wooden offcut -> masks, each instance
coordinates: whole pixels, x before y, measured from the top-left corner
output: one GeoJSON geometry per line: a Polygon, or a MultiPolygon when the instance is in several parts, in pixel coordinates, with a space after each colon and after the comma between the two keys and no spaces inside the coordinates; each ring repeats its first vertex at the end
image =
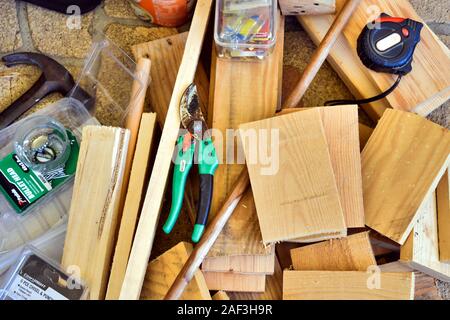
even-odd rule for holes
{"type": "Polygon", "coordinates": [[[364,232],[356,234],[344,238],[331,240],[294,249],[291,250],[291,256],[294,270],[299,270],[308,271],[312,270],[335,271],[367,271],[369,267],[377,265],[371,245],[368,232],[364,232]]]}
{"type": "Polygon", "coordinates": [[[438,185],[436,192],[437,202],[438,228],[439,250],[439,258],[441,262],[450,263],[450,182],[449,175],[450,169],[448,169],[444,175],[438,185]]]}
{"type": "Polygon", "coordinates": [[[336,11],[335,0],[279,0],[278,2],[280,6],[281,12],[284,15],[315,15],[332,14],[336,11]]]}
{"type": "Polygon", "coordinates": [[[198,0],[196,6],[184,52],[167,113],[153,169],[144,203],[131,252],[123,285],[121,290],[120,299],[138,299],[144,279],[146,268],[152,247],[156,229],[173,153],[180,126],[179,103],[186,88],[193,82],[211,8],[212,0],[198,0]]]}
{"type": "Polygon", "coordinates": [[[266,277],[264,274],[258,275],[260,274],[241,274],[229,272],[203,272],[204,277],[206,281],[207,287],[211,290],[220,290],[238,292],[265,292],[265,285],[266,277]]]}
{"type": "Polygon", "coordinates": [[[211,299],[216,300],[230,300],[229,296],[228,295],[225,291],[219,291],[211,297],[213,298],[211,299]]]}
{"type": "Polygon", "coordinates": [[[432,193],[426,200],[421,208],[415,221],[414,228],[404,245],[401,247],[400,256],[400,261],[404,263],[408,266],[414,269],[446,282],[450,281],[450,264],[439,261],[439,253],[438,230],[436,206],[436,194],[432,193]]]}
{"type": "MultiPolygon", "coordinates": [[[[181,242],[149,263],[147,269],[141,295],[141,299],[146,300],[162,300],[164,297],[188,258],[193,249],[191,243],[181,242]]],[[[211,296],[202,273],[199,269],[195,274],[193,278],[187,286],[180,300],[211,300],[211,296]]]]}
{"type": "Polygon", "coordinates": [[[414,272],[392,273],[369,273],[361,271],[284,271],[283,276],[283,299],[286,300],[413,300],[414,296],[414,272]]]}
{"type": "Polygon", "coordinates": [[[416,214],[424,202],[425,198],[435,190],[450,161],[450,131],[417,115],[403,111],[387,109],[378,124],[362,153],[363,194],[365,211],[366,225],[399,244],[403,244],[412,229],[416,214]]]}
{"type": "Polygon", "coordinates": [[[115,250],[108,287],[106,299],[117,299],[119,296],[124,277],[131,248],[136,225],[138,218],[139,210],[141,207],[147,170],[149,166],[149,160],[156,120],[156,113],[144,113],[140,122],[140,128],[137,138],[137,142],[131,167],[131,173],[128,187],[117,240],[115,250]]]}
{"type": "Polygon", "coordinates": [[[117,230],[122,182],[127,152],[129,136],[129,131],[124,129],[98,126],[87,126],[83,129],[76,174],[62,261],[64,269],[75,265],[79,272],[78,276],[85,281],[89,289],[91,300],[104,299],[114,248],[114,241],[117,230]]]}
{"type": "Polygon", "coordinates": [[[338,192],[320,112],[317,108],[316,109],[288,114],[246,124],[240,126],[240,133],[243,143],[258,216],[264,244],[270,244],[278,241],[293,240],[312,242],[332,238],[338,238],[346,235],[346,226],[338,192]],[[253,156],[269,151],[273,157],[269,163],[272,167],[263,164],[253,156]],[[266,134],[266,139],[259,139],[255,141],[247,141],[244,135],[253,133],[266,134]],[[271,134],[279,135],[279,143],[269,136],[271,134]],[[266,149],[258,151],[257,147],[266,149]]]}

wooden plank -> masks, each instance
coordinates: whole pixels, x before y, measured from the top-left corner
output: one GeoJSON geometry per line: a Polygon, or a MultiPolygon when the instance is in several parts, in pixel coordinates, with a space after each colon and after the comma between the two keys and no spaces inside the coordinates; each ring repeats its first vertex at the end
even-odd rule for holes
{"type": "MultiPolygon", "coordinates": [[[[164,297],[188,258],[193,249],[191,243],[181,242],[148,264],[147,270],[141,294],[141,299],[148,300],[162,300],[164,297]]],[[[199,269],[191,281],[186,288],[180,300],[211,300],[211,296],[202,273],[199,269]]]]}
{"type": "Polygon", "coordinates": [[[399,244],[403,244],[412,229],[416,214],[427,196],[436,189],[438,183],[450,161],[450,131],[419,116],[411,113],[389,109],[384,114],[362,153],[362,165],[364,201],[366,225],[399,244]]]}
{"type": "Polygon", "coordinates": [[[272,118],[241,125],[240,135],[243,142],[248,168],[264,244],[294,239],[309,242],[325,239],[346,236],[346,226],[337,188],[322,122],[320,111],[315,108],[311,110],[283,115],[272,118]],[[265,168],[258,159],[254,159],[254,155],[269,151],[278,158],[272,160],[273,168],[265,168]],[[278,136],[276,143],[267,138],[256,141],[247,141],[246,134],[254,134],[271,133],[275,132],[278,136]],[[259,144],[259,151],[252,149],[259,144]],[[273,150],[274,146],[280,150],[273,150]]]}
{"type": "Polygon", "coordinates": [[[414,269],[446,282],[450,281],[450,264],[439,262],[439,250],[437,224],[436,205],[436,197],[434,193],[427,197],[427,198],[418,215],[415,219],[415,223],[414,228],[404,245],[401,247],[400,256],[400,261],[404,263],[408,266],[414,269]]]}
{"type": "Polygon", "coordinates": [[[108,287],[106,299],[118,299],[125,274],[139,212],[142,202],[142,197],[144,190],[145,176],[149,166],[149,160],[156,121],[156,113],[144,113],[141,119],[139,132],[137,138],[137,142],[131,169],[129,184],[127,189],[125,202],[118,234],[108,287]]]}
{"type": "Polygon", "coordinates": [[[174,148],[178,133],[180,124],[179,109],[179,103],[182,95],[186,88],[193,82],[211,7],[212,0],[198,0],[191,25],[182,60],[175,84],[172,97],[169,106],[161,138],[147,192],[129,260],[125,277],[120,296],[120,299],[138,299],[144,278],[147,264],[151,250],[159,217],[159,214],[167,180],[174,148]]]}
{"type": "Polygon", "coordinates": [[[263,274],[261,275],[229,273],[207,272],[203,272],[204,277],[208,286],[209,290],[218,290],[238,292],[265,292],[265,284],[266,276],[263,274]]]}
{"type": "Polygon", "coordinates": [[[205,259],[202,265],[202,271],[219,272],[245,273],[252,274],[258,273],[261,274],[274,274],[275,258],[275,249],[272,245],[272,254],[260,256],[256,255],[238,255],[228,256],[212,257],[205,259]]]}
{"type": "Polygon", "coordinates": [[[450,263],[450,182],[449,175],[450,169],[448,169],[444,175],[438,185],[436,190],[437,202],[438,228],[439,250],[439,258],[441,262],[450,263]]]}
{"type": "Polygon", "coordinates": [[[213,298],[211,299],[216,300],[230,300],[230,299],[226,292],[224,291],[219,291],[211,297],[213,298]]]}
{"type": "Polygon", "coordinates": [[[283,15],[314,15],[333,14],[336,10],[335,0],[279,0],[278,2],[280,6],[281,11],[283,15]]]}
{"type": "Polygon", "coordinates": [[[369,236],[368,232],[363,232],[340,239],[331,240],[294,249],[291,250],[291,256],[294,270],[301,270],[308,271],[312,270],[335,271],[367,271],[369,267],[377,265],[370,242],[369,236]]]}
{"type": "Polygon", "coordinates": [[[376,275],[369,274],[361,271],[284,271],[283,276],[283,299],[286,300],[412,300],[414,297],[414,273],[410,272],[398,273],[379,273],[379,282],[377,283],[376,275]]]}
{"type": "Polygon", "coordinates": [[[359,132],[360,142],[360,146],[361,152],[367,143],[374,129],[366,125],[359,123],[359,132]]]}
{"type": "Polygon", "coordinates": [[[104,299],[114,247],[114,242],[118,220],[121,189],[129,138],[129,130],[118,128],[95,126],[85,126],[83,130],[72,199],[62,261],[62,265],[66,269],[71,266],[76,266],[79,272],[77,275],[87,283],[90,293],[90,299],[104,299]]]}
{"type": "MultiPolygon", "coordinates": [[[[439,40],[437,40],[428,27],[424,27],[421,33],[421,41],[416,48],[414,55],[413,71],[403,78],[398,88],[386,98],[394,108],[417,113],[423,116],[427,115],[444,103],[450,98],[450,51],[443,48],[439,40]],[[434,100],[431,105],[423,106],[430,99],[434,100]]],[[[425,23],[418,15],[408,0],[389,1],[391,0],[363,0],[353,15],[343,33],[353,49],[356,50],[357,40],[361,31],[367,23],[372,21],[376,18],[370,8],[376,6],[380,13],[383,12],[395,17],[405,17],[425,23]]],[[[380,91],[384,91],[392,85],[397,76],[393,76],[388,74],[367,70],[369,77],[380,91]]],[[[339,0],[338,1],[345,2],[345,0],[339,0]]]]}
{"type": "Polygon", "coordinates": [[[274,274],[266,277],[266,282],[265,291],[262,293],[238,292],[229,292],[229,295],[232,300],[282,300],[282,288],[283,272],[279,262],[277,258],[275,260],[275,270],[274,274]]]}

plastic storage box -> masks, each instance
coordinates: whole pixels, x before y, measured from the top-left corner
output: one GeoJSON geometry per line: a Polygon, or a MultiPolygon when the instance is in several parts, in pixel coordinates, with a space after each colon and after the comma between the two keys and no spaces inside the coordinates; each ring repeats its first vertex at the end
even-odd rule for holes
{"type": "Polygon", "coordinates": [[[215,25],[214,36],[217,53],[219,57],[246,59],[262,59],[272,52],[276,40],[277,26],[277,2],[274,0],[217,0],[216,5],[215,25]]]}

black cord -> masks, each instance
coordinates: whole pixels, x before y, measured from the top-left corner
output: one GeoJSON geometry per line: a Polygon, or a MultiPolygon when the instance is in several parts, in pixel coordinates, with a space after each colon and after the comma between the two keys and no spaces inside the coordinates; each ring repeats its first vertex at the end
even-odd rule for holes
{"type": "Polygon", "coordinates": [[[384,98],[394,91],[398,86],[399,85],[403,75],[399,75],[396,81],[389,89],[382,93],[378,95],[371,98],[364,99],[358,100],[333,100],[325,102],[324,106],[334,106],[339,105],[354,104],[358,104],[358,105],[370,103],[384,98]]]}

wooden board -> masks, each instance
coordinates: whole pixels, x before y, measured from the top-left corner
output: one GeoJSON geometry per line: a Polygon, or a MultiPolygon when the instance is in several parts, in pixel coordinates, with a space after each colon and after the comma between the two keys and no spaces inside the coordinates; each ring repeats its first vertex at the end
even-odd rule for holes
{"type": "Polygon", "coordinates": [[[147,192],[129,260],[125,277],[120,296],[120,299],[138,299],[144,279],[146,268],[152,247],[158,220],[175,144],[180,126],[179,107],[179,103],[182,95],[186,88],[193,82],[211,7],[212,0],[199,0],[197,2],[182,60],[177,77],[167,113],[163,130],[147,192]]]}
{"type": "Polygon", "coordinates": [[[283,276],[283,299],[286,300],[412,300],[414,297],[414,273],[410,272],[398,273],[379,273],[379,287],[369,287],[377,283],[371,281],[371,275],[364,271],[284,271],[283,276]]]}
{"type": "Polygon", "coordinates": [[[363,232],[340,239],[331,240],[294,249],[291,250],[291,256],[294,270],[300,270],[309,271],[313,270],[334,271],[366,271],[371,266],[377,266],[371,245],[368,232],[363,232]]]}
{"type": "Polygon", "coordinates": [[[86,282],[89,288],[90,300],[104,299],[109,275],[109,270],[113,255],[115,235],[118,222],[121,188],[130,131],[119,128],[96,126],[85,126],[83,130],[72,199],[62,261],[62,265],[66,269],[71,266],[76,266],[79,272],[79,276],[86,282]]]}
{"type": "MultiPolygon", "coordinates": [[[[162,300],[168,291],[193,249],[191,243],[181,242],[148,264],[147,270],[141,294],[141,299],[150,300],[162,300]]],[[[211,296],[202,273],[199,269],[191,281],[186,288],[180,300],[211,300],[211,296]]]]}
{"type": "Polygon", "coordinates": [[[216,300],[230,300],[229,296],[228,295],[225,291],[219,291],[211,297],[213,298],[211,299],[216,300]]]}
{"type": "Polygon", "coordinates": [[[335,4],[335,0],[279,0],[278,2],[280,6],[281,11],[283,15],[316,15],[331,14],[335,12],[336,8],[335,4]]]}
{"type": "Polygon", "coordinates": [[[203,272],[204,277],[208,286],[209,290],[218,290],[238,292],[265,292],[265,284],[266,276],[263,274],[260,275],[246,274],[228,273],[210,272],[203,272]]]}
{"type": "Polygon", "coordinates": [[[312,242],[324,239],[341,237],[346,235],[346,226],[337,188],[319,109],[313,109],[307,111],[292,113],[246,124],[240,126],[240,133],[244,146],[249,173],[262,234],[263,242],[267,244],[288,240],[302,240],[308,242],[312,242]],[[277,159],[272,159],[274,166],[265,172],[260,160],[255,162],[254,155],[271,150],[273,146],[280,149],[271,151],[271,155],[276,155],[277,159]],[[253,133],[276,132],[279,136],[279,144],[271,143],[270,139],[248,142],[244,135],[253,133]],[[251,150],[258,146],[266,150],[251,150]]]}
{"type": "Polygon", "coordinates": [[[275,258],[275,248],[272,246],[272,253],[268,255],[264,255],[260,256],[256,255],[238,255],[228,256],[212,257],[205,259],[201,267],[202,271],[219,272],[245,273],[250,274],[274,274],[275,258]]]}
{"type": "Polygon", "coordinates": [[[405,243],[402,247],[400,253],[400,261],[414,269],[446,282],[450,281],[450,264],[444,263],[439,261],[439,251],[436,208],[436,197],[434,193],[427,197],[427,198],[418,215],[415,219],[415,225],[413,230],[405,243]]]}
{"type": "MultiPolygon", "coordinates": [[[[366,98],[374,96],[382,92],[369,75],[369,71],[361,62],[352,46],[347,40],[344,34],[340,35],[329,56],[328,61],[356,98],[366,98]]],[[[334,20],[334,16],[330,15],[322,16],[299,16],[298,19],[313,41],[317,44],[322,40],[334,20]]],[[[450,90],[443,92],[439,95],[432,97],[420,105],[403,103],[402,106],[410,106],[412,111],[424,116],[442,104],[445,100],[449,98],[450,90]]],[[[376,121],[381,117],[386,108],[395,107],[399,107],[396,105],[392,105],[390,100],[384,99],[383,100],[362,106],[372,119],[376,121]]],[[[427,30],[425,34],[431,34],[434,39],[441,47],[440,52],[444,52],[448,55],[448,49],[440,42],[435,34],[426,26],[427,30]]],[[[338,13],[342,8],[345,0],[337,0],[336,3],[338,13]]],[[[396,6],[398,1],[384,1],[396,6]]],[[[415,85],[420,86],[422,82],[419,79],[415,85]]],[[[408,14],[402,13],[400,16],[408,17],[408,14]]],[[[407,90],[403,97],[409,96],[407,90]]]]}
{"type": "Polygon", "coordinates": [[[238,292],[229,292],[230,299],[233,300],[282,300],[282,288],[283,272],[279,262],[276,257],[275,264],[275,270],[274,274],[266,277],[266,282],[265,291],[262,293],[238,292]]]}
{"type": "Polygon", "coordinates": [[[362,152],[362,165],[364,201],[366,225],[399,244],[403,244],[412,229],[416,214],[427,196],[435,190],[450,161],[450,131],[417,115],[397,110],[387,109],[362,152]]]}
{"type": "Polygon", "coordinates": [[[119,232],[116,244],[106,298],[107,299],[118,299],[125,274],[139,212],[142,202],[142,195],[144,192],[144,186],[147,170],[149,166],[149,160],[156,120],[156,113],[144,113],[141,120],[134,157],[132,162],[130,178],[120,225],[119,232]]]}
{"type": "Polygon", "coordinates": [[[370,137],[373,132],[373,128],[370,127],[360,123],[359,126],[360,147],[361,151],[362,151],[370,137]]]}
{"type": "Polygon", "coordinates": [[[438,226],[439,252],[440,257],[439,258],[441,262],[450,263],[450,182],[449,175],[450,169],[448,169],[444,175],[438,185],[436,190],[437,204],[438,226]]]}
{"type": "MultiPolygon", "coordinates": [[[[403,78],[398,88],[386,98],[393,107],[401,110],[414,112],[419,114],[425,116],[444,103],[450,98],[450,50],[445,50],[429,28],[425,26],[421,33],[421,41],[416,48],[414,55],[413,68],[412,72],[403,78]],[[430,99],[434,100],[431,105],[426,103],[430,99]]],[[[387,0],[363,0],[354,13],[343,33],[353,49],[356,50],[357,40],[361,31],[368,22],[372,22],[376,18],[370,8],[377,6],[379,13],[383,12],[395,17],[406,17],[418,21],[423,22],[414,9],[408,0],[399,0],[395,1],[387,0]]],[[[397,76],[393,76],[388,74],[367,70],[369,77],[380,91],[384,91],[392,85],[397,76]]],[[[346,0],[337,0],[343,2],[346,0]]]]}

